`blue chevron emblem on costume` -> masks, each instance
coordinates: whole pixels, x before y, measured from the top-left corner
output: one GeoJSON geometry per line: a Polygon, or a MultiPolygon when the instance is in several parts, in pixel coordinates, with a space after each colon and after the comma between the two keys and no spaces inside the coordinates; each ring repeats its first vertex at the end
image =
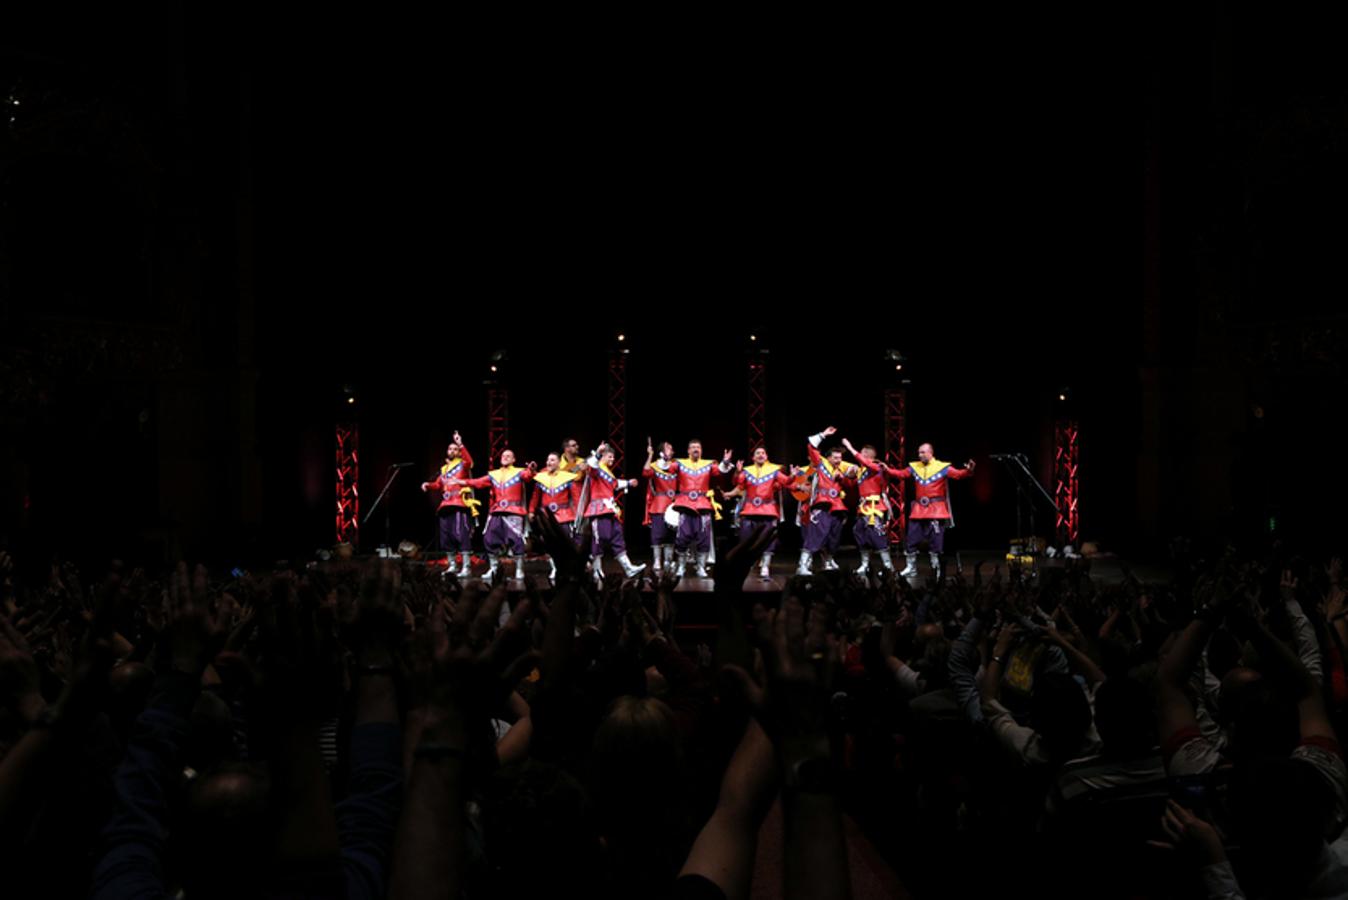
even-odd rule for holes
{"type": "Polygon", "coordinates": [[[452,465],[442,465],[441,470],[441,476],[452,476],[460,470],[463,466],[462,460],[458,460],[452,465]]]}
{"type": "Polygon", "coordinates": [[[565,492],[569,492],[571,483],[567,482],[551,488],[541,481],[536,480],[535,483],[543,492],[549,495],[556,495],[565,492]]]}
{"type": "Polygon", "coordinates": [[[760,476],[756,476],[750,473],[746,470],[744,473],[747,481],[755,485],[762,485],[774,481],[780,469],[760,476]]]}
{"type": "Polygon", "coordinates": [[[601,466],[592,467],[592,471],[607,483],[612,484],[616,483],[617,479],[615,475],[605,469],[601,466]]]}
{"type": "Polygon", "coordinates": [[[917,474],[916,470],[914,470],[914,478],[918,484],[927,485],[932,484],[945,478],[949,466],[947,465],[928,477],[924,478],[917,474]]]}
{"type": "Polygon", "coordinates": [[[653,469],[654,477],[670,481],[677,480],[677,474],[658,469],[653,469]]]}
{"type": "Polygon", "coordinates": [[[491,477],[494,486],[500,489],[508,488],[521,481],[521,471],[517,471],[514,475],[503,481],[499,480],[494,473],[489,473],[491,477]]]}
{"type": "Polygon", "coordinates": [[[696,465],[687,460],[680,460],[679,464],[682,470],[690,475],[700,475],[707,469],[714,465],[713,461],[704,460],[701,465],[696,465]]]}

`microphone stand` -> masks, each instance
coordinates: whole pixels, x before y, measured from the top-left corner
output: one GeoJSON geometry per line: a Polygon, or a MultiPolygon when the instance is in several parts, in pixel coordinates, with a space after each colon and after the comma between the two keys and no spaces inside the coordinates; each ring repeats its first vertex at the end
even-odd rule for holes
{"type": "MultiPolygon", "coordinates": [[[[388,494],[398,474],[411,464],[395,464],[390,467],[390,473],[377,499],[371,507],[363,521],[362,526],[367,525],[375,512],[388,494]]],[[[384,547],[389,548],[390,535],[391,529],[390,517],[391,504],[385,505],[384,528],[384,547]]]]}
{"type": "Polygon", "coordinates": [[[1024,517],[1028,513],[1030,529],[1032,536],[1036,530],[1034,497],[1027,489],[1027,485],[1032,485],[1051,507],[1056,508],[1051,496],[1026,465],[1026,458],[1024,454],[1016,453],[992,454],[991,458],[998,460],[1005,465],[1016,483],[1017,495],[1016,511],[1017,525],[1017,540],[1024,548],[1024,517]]]}

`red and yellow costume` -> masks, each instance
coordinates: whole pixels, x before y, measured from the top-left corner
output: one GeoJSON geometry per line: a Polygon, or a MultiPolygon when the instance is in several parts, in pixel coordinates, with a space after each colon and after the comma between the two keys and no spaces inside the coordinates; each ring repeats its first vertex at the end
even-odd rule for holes
{"type": "Polygon", "coordinates": [[[581,476],[575,471],[564,471],[560,470],[554,473],[543,471],[536,474],[533,479],[534,489],[530,499],[530,512],[536,512],[544,506],[551,512],[559,523],[569,523],[575,521],[577,501],[581,476]]]}
{"type": "Polygon", "coordinates": [[[778,492],[793,485],[795,479],[779,465],[771,462],[760,465],[753,465],[746,467],[736,475],[735,484],[743,489],[744,495],[740,510],[740,516],[781,518],[781,510],[778,492]]]}
{"type": "Polygon", "coordinates": [[[477,488],[491,487],[491,501],[488,512],[495,514],[526,515],[525,496],[525,484],[534,478],[535,473],[527,468],[511,466],[490,471],[486,476],[474,479],[470,478],[464,479],[464,485],[477,488]]]}
{"type": "Polygon", "coordinates": [[[970,470],[958,468],[947,462],[933,459],[929,462],[914,461],[902,470],[888,469],[891,477],[913,480],[915,487],[915,495],[911,506],[910,519],[951,519],[947,479],[964,479],[972,474],[970,470]]]}
{"type": "Polygon", "coordinates": [[[447,484],[452,479],[466,480],[470,477],[473,460],[466,447],[461,447],[457,458],[442,465],[436,480],[426,483],[425,488],[431,489],[437,486],[442,490],[442,498],[438,508],[459,507],[471,509],[476,516],[478,501],[472,499],[472,494],[462,486],[447,484]]]}
{"type": "Polygon", "coordinates": [[[677,495],[679,478],[678,472],[673,463],[658,459],[643,468],[642,476],[648,479],[645,513],[643,524],[649,526],[653,519],[662,519],[670,506],[674,504],[677,495]]]}

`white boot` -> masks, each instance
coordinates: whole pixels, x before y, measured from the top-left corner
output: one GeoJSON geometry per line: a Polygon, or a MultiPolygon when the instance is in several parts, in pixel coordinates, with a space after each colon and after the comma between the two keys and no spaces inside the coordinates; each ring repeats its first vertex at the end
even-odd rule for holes
{"type": "Polygon", "coordinates": [[[524,577],[524,557],[521,555],[512,556],[513,568],[513,579],[522,581],[524,577]]]}
{"type": "Polygon", "coordinates": [[[633,564],[625,552],[618,555],[617,558],[623,568],[625,575],[630,578],[635,576],[646,568],[646,564],[636,565],[633,564]]]}
{"type": "Polygon", "coordinates": [[[709,577],[706,567],[706,563],[708,554],[700,552],[696,556],[696,561],[695,577],[704,578],[709,577]]]}
{"type": "Polygon", "coordinates": [[[591,564],[592,574],[596,584],[599,588],[603,586],[603,578],[604,574],[601,555],[601,557],[592,557],[591,564]]]}
{"type": "Polygon", "coordinates": [[[489,568],[483,577],[485,581],[490,583],[493,579],[498,567],[499,557],[494,555],[490,557],[489,568]]]}
{"type": "Polygon", "coordinates": [[[796,574],[799,575],[811,575],[812,552],[806,550],[802,550],[796,574]]]}
{"type": "Polygon", "coordinates": [[[911,577],[917,574],[917,552],[905,552],[906,562],[906,568],[899,573],[901,577],[911,577]]]}
{"type": "Polygon", "coordinates": [[[659,545],[653,545],[652,548],[653,559],[651,564],[652,572],[658,580],[663,571],[662,559],[663,561],[662,547],[659,545]]]}
{"type": "Polygon", "coordinates": [[[887,549],[879,551],[880,558],[885,569],[892,573],[895,571],[890,551],[887,549]]]}
{"type": "Polygon", "coordinates": [[[461,579],[470,577],[471,573],[471,551],[464,551],[460,553],[461,560],[461,564],[456,576],[461,579]]]}
{"type": "Polygon", "coordinates": [[[680,577],[685,577],[689,564],[690,551],[679,551],[677,554],[678,559],[677,574],[680,577]]]}
{"type": "Polygon", "coordinates": [[[860,563],[857,572],[860,574],[865,574],[869,568],[870,560],[870,549],[859,549],[860,559],[860,563]]]}
{"type": "Polygon", "coordinates": [[[840,568],[831,553],[825,558],[825,570],[830,571],[838,570],[840,568]]]}
{"type": "Polygon", "coordinates": [[[764,553],[761,558],[759,575],[764,580],[769,580],[771,577],[770,571],[771,553],[764,553]]]}
{"type": "Polygon", "coordinates": [[[932,552],[928,555],[935,579],[939,582],[942,576],[941,558],[939,554],[932,552]]]}
{"type": "Polygon", "coordinates": [[[551,557],[549,557],[549,580],[554,584],[556,583],[557,575],[557,570],[555,560],[551,557]]]}

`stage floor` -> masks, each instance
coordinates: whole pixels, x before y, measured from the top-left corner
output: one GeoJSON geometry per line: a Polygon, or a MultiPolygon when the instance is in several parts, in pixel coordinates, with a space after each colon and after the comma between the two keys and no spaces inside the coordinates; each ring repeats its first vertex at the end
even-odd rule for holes
{"type": "MultiPolygon", "coordinates": [[[[1168,580],[1170,573],[1160,566],[1133,564],[1114,556],[1097,556],[1090,559],[1090,576],[1107,584],[1123,582],[1125,570],[1129,570],[1144,583],[1162,583],[1168,580]]],[[[795,573],[798,556],[782,554],[774,558],[770,568],[771,579],[760,578],[756,567],[744,583],[743,591],[778,593],[795,573]]],[[[982,564],[985,577],[991,574],[991,565],[1006,567],[1005,553],[992,550],[974,550],[948,556],[944,562],[953,571],[958,569],[968,578],[972,577],[974,565],[982,564]]],[[[713,590],[713,579],[684,576],[675,590],[680,593],[705,593],[713,590]]],[[[526,557],[524,565],[525,575],[547,575],[549,568],[545,557],[526,557]]],[[[857,551],[844,549],[836,558],[841,571],[854,571],[860,566],[857,551]]],[[[929,583],[931,575],[927,554],[923,553],[918,558],[918,575],[909,581],[915,585],[929,583]]],[[[1064,566],[1064,560],[1039,558],[1035,565],[1039,570],[1064,566]]],[[[604,564],[605,573],[618,574],[622,569],[614,559],[605,559],[604,564]]],[[[481,578],[487,570],[486,561],[479,561],[473,567],[474,577],[481,578]]],[[[902,552],[895,552],[892,557],[896,567],[902,568],[906,563],[902,552]]],[[[518,579],[510,579],[506,586],[511,590],[521,590],[524,584],[518,579]]],[[[817,575],[824,571],[817,558],[813,569],[817,575]]],[[[443,555],[429,557],[429,561],[443,563],[443,555]]],[[[650,561],[634,558],[636,564],[650,561]]]]}

